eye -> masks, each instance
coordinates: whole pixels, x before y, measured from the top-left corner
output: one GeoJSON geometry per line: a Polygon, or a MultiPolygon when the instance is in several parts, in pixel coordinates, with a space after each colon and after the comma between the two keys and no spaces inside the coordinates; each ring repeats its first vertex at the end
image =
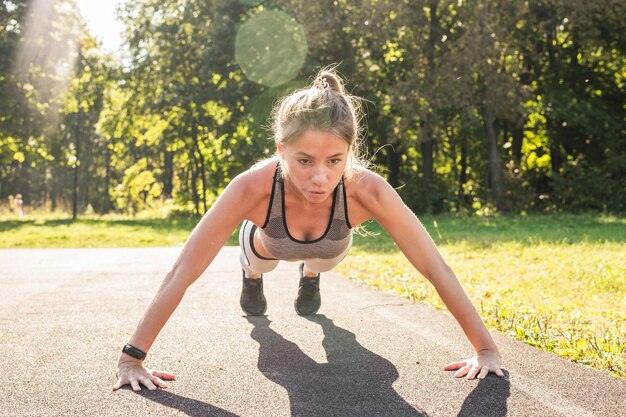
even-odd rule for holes
{"type": "Polygon", "coordinates": [[[297,159],[298,163],[303,164],[303,165],[308,163],[311,162],[307,159],[298,159],[298,161],[297,159]]]}
{"type": "Polygon", "coordinates": [[[330,164],[335,165],[341,162],[341,159],[332,159],[328,162],[330,162],[330,164]]]}

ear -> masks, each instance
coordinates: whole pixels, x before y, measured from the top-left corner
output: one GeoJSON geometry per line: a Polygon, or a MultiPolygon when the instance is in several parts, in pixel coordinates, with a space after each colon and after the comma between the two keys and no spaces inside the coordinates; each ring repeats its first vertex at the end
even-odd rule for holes
{"type": "Polygon", "coordinates": [[[277,143],[277,149],[281,159],[285,160],[285,148],[283,144],[277,143]]]}

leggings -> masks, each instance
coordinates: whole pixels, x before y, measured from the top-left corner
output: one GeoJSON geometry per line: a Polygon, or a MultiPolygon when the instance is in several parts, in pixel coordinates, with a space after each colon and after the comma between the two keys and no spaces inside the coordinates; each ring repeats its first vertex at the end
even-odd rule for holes
{"type": "MultiPolygon", "coordinates": [[[[254,246],[254,234],[257,228],[255,224],[247,220],[242,223],[239,235],[239,243],[241,251],[240,258],[240,262],[243,269],[247,274],[265,273],[271,271],[276,268],[280,260],[275,258],[269,258],[261,256],[256,250],[254,246]]],[[[346,256],[352,244],[352,236],[351,234],[349,246],[339,255],[330,259],[302,259],[308,270],[314,273],[326,272],[332,269],[340,263],[346,256]]]]}

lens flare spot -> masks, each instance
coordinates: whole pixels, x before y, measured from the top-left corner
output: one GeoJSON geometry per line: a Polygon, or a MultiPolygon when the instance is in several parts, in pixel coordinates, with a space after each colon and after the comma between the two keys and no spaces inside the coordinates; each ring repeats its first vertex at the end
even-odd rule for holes
{"type": "Polygon", "coordinates": [[[257,83],[272,87],[280,85],[296,77],[304,63],[308,50],[306,38],[302,25],[291,16],[281,11],[272,10],[262,12],[252,17],[239,28],[236,39],[235,48],[235,58],[248,79],[257,83]]]}

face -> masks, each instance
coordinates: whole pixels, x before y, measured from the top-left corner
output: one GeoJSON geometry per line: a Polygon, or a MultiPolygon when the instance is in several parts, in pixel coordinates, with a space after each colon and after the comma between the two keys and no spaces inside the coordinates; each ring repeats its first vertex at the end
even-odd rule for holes
{"type": "Polygon", "coordinates": [[[286,185],[294,190],[307,201],[313,203],[321,203],[331,196],[334,189],[337,185],[345,171],[348,155],[349,145],[345,140],[331,133],[314,130],[307,130],[298,138],[286,145],[278,144],[278,150],[283,164],[287,169],[287,178],[286,185]]]}

